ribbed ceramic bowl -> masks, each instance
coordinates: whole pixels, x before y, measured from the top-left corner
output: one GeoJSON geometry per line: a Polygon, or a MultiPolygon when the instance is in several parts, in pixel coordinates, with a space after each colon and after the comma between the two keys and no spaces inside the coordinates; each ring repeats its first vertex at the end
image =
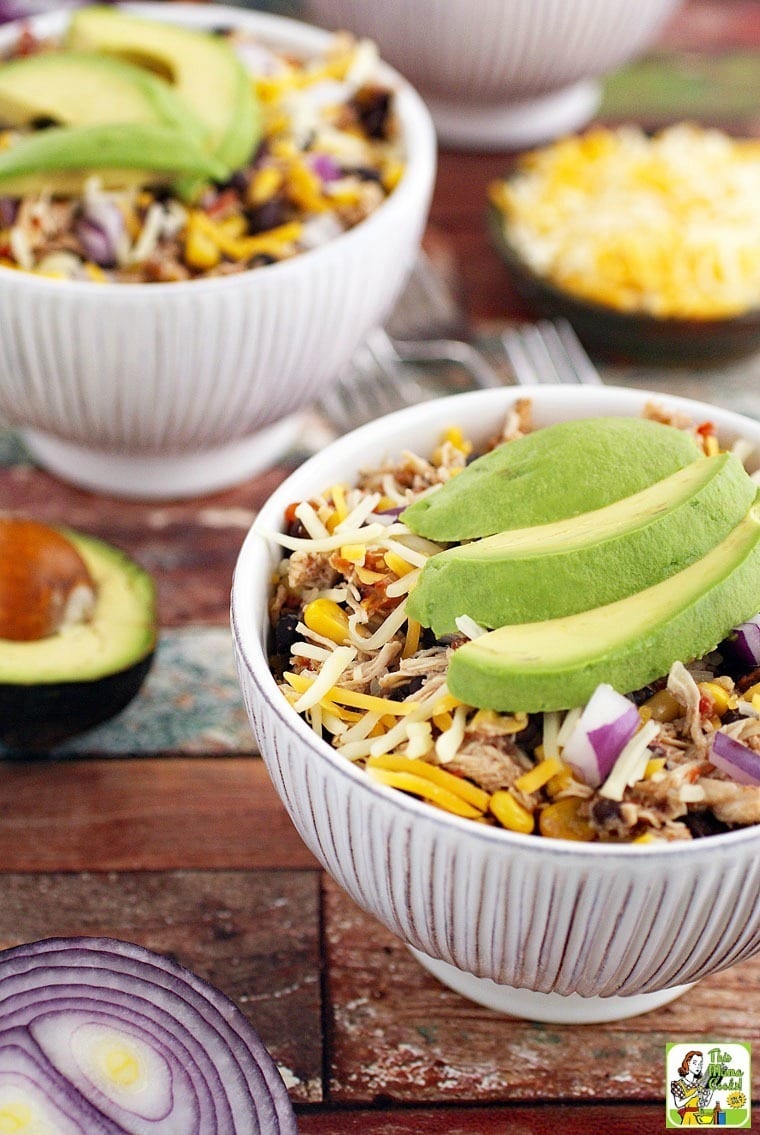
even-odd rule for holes
{"type": "MultiPolygon", "coordinates": [[[[395,191],[377,211],[351,231],[293,259],[230,277],[160,284],[107,284],[53,280],[0,267],[0,420],[22,429],[33,456],[55,473],[84,487],[135,497],[185,496],[233,485],[267,464],[295,433],[294,412],[316,398],[330,384],[364,336],[388,314],[412,266],[426,220],[435,173],[435,134],[428,112],[412,87],[388,71],[398,90],[398,107],[407,157],[406,171],[395,191]]],[[[308,57],[324,44],[328,33],[285,18],[213,4],[126,4],[131,11],[202,28],[241,26],[273,45],[308,57]]],[[[34,20],[34,26],[49,34],[63,29],[68,14],[58,11],[34,20]]],[[[9,48],[18,32],[18,24],[0,28],[0,51],[9,48]]]]}
{"type": "Polygon", "coordinates": [[[385,57],[417,87],[430,107],[442,143],[469,148],[509,148],[536,144],[583,125],[594,113],[601,99],[598,78],[640,54],[652,41],[681,0],[485,0],[388,0],[303,0],[307,16],[325,27],[348,29],[375,39],[385,57]]]}
{"type": "MultiPolygon", "coordinates": [[[[350,481],[358,469],[408,449],[431,452],[443,429],[455,423],[476,439],[488,439],[517,395],[512,387],[445,398],[400,412],[346,436],[297,469],[269,499],[243,544],[236,568],[232,594],[232,625],[241,685],[255,736],[275,787],[306,845],[349,895],[416,951],[420,961],[447,984],[473,999],[515,1015],[551,1021],[601,1021],[634,1015],[670,1000],[691,983],[760,951],[760,827],[684,842],[643,845],[587,844],[517,834],[468,822],[378,784],[319,739],[288,705],[269,670],[267,655],[267,602],[272,567],[280,555],[256,529],[278,529],[286,505],[337,482],[350,481]]],[[[630,389],[542,386],[519,388],[519,395],[533,399],[537,424],[598,414],[637,415],[648,398],[715,423],[725,444],[741,435],[760,448],[760,424],[703,404],[630,389]]]]}

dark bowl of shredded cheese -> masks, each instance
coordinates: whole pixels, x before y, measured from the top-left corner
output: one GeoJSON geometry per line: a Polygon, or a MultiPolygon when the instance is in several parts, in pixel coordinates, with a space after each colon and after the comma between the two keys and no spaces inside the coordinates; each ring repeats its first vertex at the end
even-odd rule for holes
{"type": "Polygon", "coordinates": [[[751,354],[760,344],[760,143],[685,122],[650,136],[637,127],[595,128],[522,155],[508,175],[489,186],[488,223],[494,246],[504,261],[516,290],[536,313],[569,318],[585,342],[609,355],[653,362],[703,364],[751,354]]]}

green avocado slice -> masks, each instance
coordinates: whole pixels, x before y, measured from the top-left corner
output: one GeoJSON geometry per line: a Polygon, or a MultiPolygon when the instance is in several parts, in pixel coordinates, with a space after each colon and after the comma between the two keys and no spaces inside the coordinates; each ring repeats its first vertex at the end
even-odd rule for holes
{"type": "Polygon", "coordinates": [[[166,81],[141,67],[117,59],[82,53],[53,51],[34,54],[10,60],[0,65],[0,121],[12,127],[31,126],[41,120],[72,126],[82,126],[100,123],[161,122],[187,134],[200,143],[207,132],[199,119],[166,81]]]}
{"type": "Polygon", "coordinates": [[[406,605],[410,615],[439,635],[456,631],[456,617],[466,614],[485,627],[550,619],[604,605],[648,587],[687,567],[721,541],[746,514],[758,490],[736,455],[727,453],[701,458],[643,490],[603,508],[546,524],[508,531],[437,553],[427,561],[406,605]]]}
{"type": "Polygon", "coordinates": [[[502,711],[537,712],[571,708],[585,703],[599,684],[605,681],[624,694],[638,689],[668,672],[674,661],[688,662],[714,649],[734,627],[760,610],[760,505],[756,504],[722,542],[694,563],[660,583],[618,601],[591,610],[541,622],[504,626],[474,639],[452,653],[448,674],[449,691],[467,704],[502,711]]]}
{"type": "Polygon", "coordinates": [[[118,549],[93,537],[62,528],[62,533],[74,546],[84,560],[94,584],[96,593],[95,613],[91,620],[66,626],[56,634],[34,641],[0,640],[0,683],[18,686],[36,686],[58,683],[92,681],[124,670],[145,659],[154,649],[156,641],[155,587],[149,574],[118,549]]]}
{"type": "Polygon", "coordinates": [[[95,5],[78,8],[71,16],[66,38],[66,46],[72,50],[92,51],[127,60],[162,75],[209,132],[209,146],[219,161],[231,171],[243,167],[249,160],[261,136],[262,127],[260,109],[248,74],[241,60],[224,37],[158,20],[145,18],[116,8],[95,5]]]}
{"type": "Polygon", "coordinates": [[[10,195],[39,191],[45,185],[58,192],[72,192],[83,184],[89,174],[96,170],[107,189],[126,184],[148,184],[166,181],[180,173],[220,179],[227,175],[224,167],[189,138],[163,123],[105,123],[76,127],[53,127],[30,134],[0,153],[0,192],[10,195]]]}
{"type": "Polygon", "coordinates": [[[701,453],[696,441],[684,431],[652,420],[640,418],[602,417],[566,421],[541,429],[504,444],[475,460],[446,484],[410,505],[400,517],[415,533],[436,541],[452,542],[492,535],[505,530],[545,523],[597,509],[636,492],[695,460],[701,453]]]}

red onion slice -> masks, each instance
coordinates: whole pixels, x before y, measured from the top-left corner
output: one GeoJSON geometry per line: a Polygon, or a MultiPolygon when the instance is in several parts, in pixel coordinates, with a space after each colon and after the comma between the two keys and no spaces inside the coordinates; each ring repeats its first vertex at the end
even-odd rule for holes
{"type": "Polygon", "coordinates": [[[760,665],[760,613],[737,627],[729,638],[728,642],[732,652],[740,661],[748,666],[753,667],[760,665]]]}
{"type": "Polygon", "coordinates": [[[229,998],[183,967],[139,946],[110,939],[48,939],[0,952],[0,1098],[39,1117],[39,1132],[61,1135],[293,1135],[298,1128],[282,1077],[254,1029],[229,998]]]}
{"type": "Polygon", "coordinates": [[[714,734],[709,758],[712,764],[731,778],[735,782],[746,785],[760,785],[760,754],[729,735],[719,730],[714,734]]]}
{"type": "Polygon", "coordinates": [[[604,682],[594,691],[564,747],[562,757],[584,781],[589,787],[598,787],[606,778],[620,753],[642,723],[635,704],[604,682]]]}

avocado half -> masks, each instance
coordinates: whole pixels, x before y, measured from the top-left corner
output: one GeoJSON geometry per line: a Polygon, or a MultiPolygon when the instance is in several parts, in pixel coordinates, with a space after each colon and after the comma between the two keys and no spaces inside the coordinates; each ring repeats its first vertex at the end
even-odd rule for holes
{"type": "Polygon", "coordinates": [[[0,640],[0,742],[10,749],[46,749],[116,715],[135,697],[151,667],[157,639],[156,597],[154,584],[149,574],[121,551],[91,536],[59,528],[83,558],[95,587],[95,608],[89,621],[69,625],[46,637],[32,641],[0,640]]]}

